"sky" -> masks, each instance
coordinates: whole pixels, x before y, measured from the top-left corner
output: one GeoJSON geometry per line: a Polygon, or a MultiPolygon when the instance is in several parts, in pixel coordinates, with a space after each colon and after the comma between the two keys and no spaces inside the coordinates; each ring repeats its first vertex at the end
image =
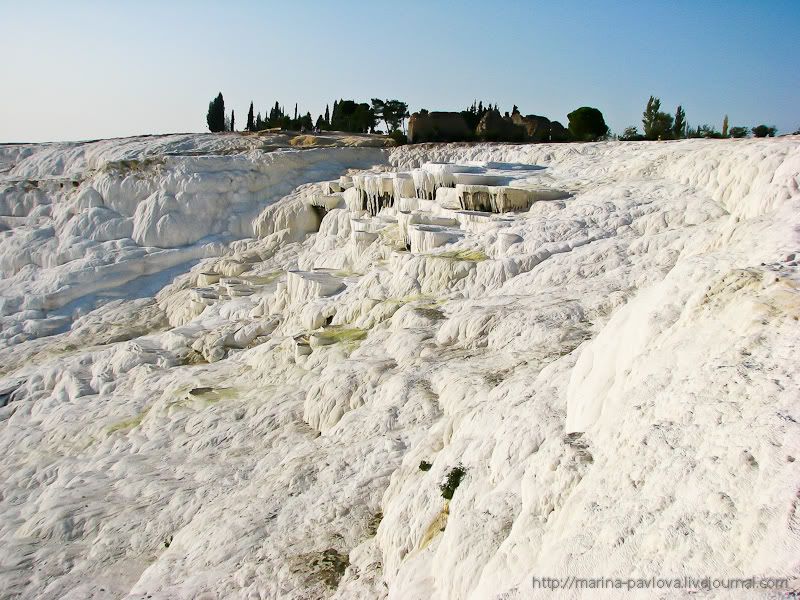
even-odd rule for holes
{"type": "Polygon", "coordinates": [[[314,0],[278,1],[131,0],[93,1],[0,0],[0,142],[81,140],[155,133],[205,131],[208,102],[221,90],[227,110],[235,109],[237,127],[243,126],[251,99],[263,114],[277,100],[291,113],[297,101],[301,113],[310,112],[314,118],[336,99],[396,98],[408,102],[410,110],[463,110],[477,98],[509,112],[515,103],[523,114],[539,114],[567,125],[567,113],[582,105],[600,108],[613,132],[641,123],[641,114],[650,94],[661,98],[663,110],[671,112],[681,103],[691,126],[708,123],[720,130],[726,113],[732,126],[776,125],[781,134],[800,129],[800,0],[595,1],[591,0],[453,1],[314,0]]]}

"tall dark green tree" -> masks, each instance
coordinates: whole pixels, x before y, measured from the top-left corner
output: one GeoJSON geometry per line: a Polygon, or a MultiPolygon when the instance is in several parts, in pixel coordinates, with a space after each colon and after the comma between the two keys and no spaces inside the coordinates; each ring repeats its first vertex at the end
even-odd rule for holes
{"type": "Polygon", "coordinates": [[[408,105],[398,100],[382,100],[374,98],[371,100],[372,106],[372,110],[376,119],[383,120],[386,125],[388,133],[398,130],[404,120],[408,115],[408,105]]]}
{"type": "Polygon", "coordinates": [[[387,124],[388,129],[387,133],[399,130],[405,119],[409,116],[407,103],[395,99],[393,100],[387,100],[384,107],[384,120],[387,124]]]}
{"type": "Polygon", "coordinates": [[[673,132],[673,117],[666,113],[660,111],[661,102],[659,98],[650,95],[646,109],[643,114],[643,126],[645,137],[650,140],[667,139],[671,139],[673,132]]]}
{"type": "Polygon", "coordinates": [[[365,103],[357,103],[352,100],[341,100],[334,103],[334,108],[331,117],[331,128],[335,130],[360,133],[364,133],[374,131],[376,121],[374,112],[369,104],[365,103]]]}
{"type": "Polygon", "coordinates": [[[384,114],[386,103],[382,99],[373,98],[371,101],[371,107],[375,115],[376,119],[385,121],[387,125],[387,134],[391,131],[387,122],[384,114]]]}
{"type": "Polygon", "coordinates": [[[329,127],[331,122],[330,117],[329,107],[326,103],[326,107],[324,117],[324,122],[327,127],[329,127]]]}
{"type": "Polygon", "coordinates": [[[272,127],[280,126],[284,116],[284,112],[280,106],[278,101],[276,101],[274,107],[270,111],[268,121],[268,125],[272,127]]]}
{"type": "Polygon", "coordinates": [[[686,116],[684,110],[680,104],[677,108],[674,120],[673,127],[673,137],[676,139],[680,139],[686,136],[686,116]]]}
{"type": "Polygon", "coordinates": [[[235,131],[235,113],[233,109],[232,108],[231,114],[231,118],[230,131],[235,131]]]}
{"type": "Polygon", "coordinates": [[[246,130],[249,131],[255,131],[254,110],[253,102],[251,101],[247,117],[246,130]]]}
{"type": "Polygon", "coordinates": [[[207,122],[210,132],[220,132],[225,130],[225,112],[224,101],[222,93],[220,92],[217,97],[212,100],[209,104],[207,115],[207,122]]]}
{"type": "Polygon", "coordinates": [[[655,125],[657,118],[657,114],[660,108],[660,99],[651,95],[647,103],[646,109],[643,114],[643,128],[645,136],[649,139],[655,139],[652,135],[655,129],[655,125]]]}

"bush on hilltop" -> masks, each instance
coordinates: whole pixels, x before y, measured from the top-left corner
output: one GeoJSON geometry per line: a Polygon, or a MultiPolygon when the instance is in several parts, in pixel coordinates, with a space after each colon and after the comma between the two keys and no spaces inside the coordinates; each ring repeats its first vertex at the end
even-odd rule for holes
{"type": "Polygon", "coordinates": [[[644,136],[638,132],[637,126],[629,126],[624,129],[622,134],[617,137],[621,141],[641,141],[646,140],[644,136]]]}
{"type": "Polygon", "coordinates": [[[736,127],[731,127],[729,133],[732,138],[744,138],[748,136],[749,132],[748,127],[734,126],[736,127]]]}
{"type": "Polygon", "coordinates": [[[602,114],[597,108],[583,106],[577,109],[568,114],[568,129],[572,137],[576,141],[595,141],[607,137],[609,131],[602,114]]]}
{"type": "Polygon", "coordinates": [[[754,136],[758,138],[769,137],[774,137],[777,132],[777,128],[773,126],[767,126],[762,124],[752,128],[752,132],[754,136]]]}

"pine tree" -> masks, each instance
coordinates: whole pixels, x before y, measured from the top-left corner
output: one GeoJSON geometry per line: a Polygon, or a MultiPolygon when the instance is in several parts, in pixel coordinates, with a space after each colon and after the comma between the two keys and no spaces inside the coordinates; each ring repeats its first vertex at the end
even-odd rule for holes
{"type": "Polygon", "coordinates": [[[727,113],[724,117],[723,122],[722,131],[722,135],[723,139],[728,137],[728,133],[729,123],[728,116],[727,113]]]}
{"type": "Polygon", "coordinates": [[[324,117],[324,122],[326,126],[330,126],[330,117],[329,108],[327,104],[326,103],[326,107],[324,117]]]}
{"type": "Polygon", "coordinates": [[[399,129],[408,114],[408,105],[398,100],[388,100],[372,99],[372,110],[375,118],[384,121],[387,127],[387,134],[391,134],[394,131],[399,129]]]}
{"type": "Polygon", "coordinates": [[[391,114],[387,116],[386,112],[390,113],[389,109],[387,109],[386,102],[380,99],[374,98],[371,101],[371,107],[373,112],[375,116],[378,120],[382,120],[386,123],[387,127],[386,134],[390,133],[392,129],[389,124],[388,118],[390,118],[391,114]]]}
{"type": "Polygon", "coordinates": [[[254,131],[255,127],[254,116],[254,109],[253,102],[251,101],[247,117],[246,130],[249,131],[254,131]]]}

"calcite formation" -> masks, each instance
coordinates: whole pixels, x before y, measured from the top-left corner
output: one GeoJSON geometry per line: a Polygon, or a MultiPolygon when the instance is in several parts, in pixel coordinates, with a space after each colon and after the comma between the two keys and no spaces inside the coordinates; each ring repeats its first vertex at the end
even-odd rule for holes
{"type": "MultiPolygon", "coordinates": [[[[393,148],[297,148],[284,139],[228,134],[149,136],[79,144],[0,145],[0,596],[10,598],[142,599],[282,598],[477,599],[620,596],[607,590],[570,593],[533,588],[534,577],[797,577],[800,430],[797,353],[800,336],[800,138],[570,144],[431,144],[393,148]]],[[[653,589],[629,594],[650,599],[653,589]]]]}

